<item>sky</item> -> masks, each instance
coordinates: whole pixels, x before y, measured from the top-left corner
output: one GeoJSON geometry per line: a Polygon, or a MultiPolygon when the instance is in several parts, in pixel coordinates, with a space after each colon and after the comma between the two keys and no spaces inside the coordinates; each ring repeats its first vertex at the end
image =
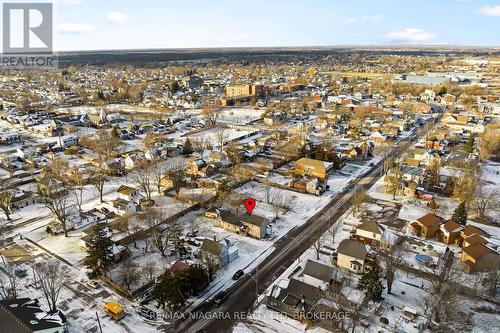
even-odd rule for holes
{"type": "Polygon", "coordinates": [[[80,50],[167,48],[313,46],[356,45],[391,45],[408,44],[431,45],[438,44],[484,46],[500,46],[500,1],[495,0],[285,0],[65,0],[54,0],[54,48],[59,51],[80,50]]]}

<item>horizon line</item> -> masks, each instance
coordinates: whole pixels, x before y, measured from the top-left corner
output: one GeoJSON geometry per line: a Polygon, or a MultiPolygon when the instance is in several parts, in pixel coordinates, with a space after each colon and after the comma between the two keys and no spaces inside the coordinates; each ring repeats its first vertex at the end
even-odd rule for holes
{"type": "Polygon", "coordinates": [[[316,50],[323,50],[345,48],[366,48],[375,49],[379,48],[400,49],[422,49],[426,48],[435,49],[439,48],[452,50],[461,48],[470,49],[480,49],[500,51],[500,45],[471,45],[449,44],[336,44],[334,45],[322,45],[300,46],[230,46],[196,47],[177,47],[155,48],[128,48],[106,49],[92,49],[70,50],[62,50],[54,51],[54,53],[63,53],[61,54],[78,53],[107,52],[147,52],[170,51],[200,51],[223,50],[316,50]]]}

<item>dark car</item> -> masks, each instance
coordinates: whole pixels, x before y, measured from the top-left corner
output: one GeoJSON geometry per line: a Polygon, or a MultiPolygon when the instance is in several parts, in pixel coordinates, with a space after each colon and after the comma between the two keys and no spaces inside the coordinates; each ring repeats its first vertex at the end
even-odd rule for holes
{"type": "Polygon", "coordinates": [[[372,167],[374,166],[374,163],[370,163],[369,166],[372,167]]]}
{"type": "Polygon", "coordinates": [[[223,291],[218,294],[217,295],[214,299],[214,303],[218,306],[222,304],[228,297],[228,294],[227,296],[226,292],[223,291]]]}
{"type": "Polygon", "coordinates": [[[243,270],[239,270],[235,272],[232,278],[233,280],[237,280],[243,276],[244,275],[244,271],[243,270]]]}
{"type": "Polygon", "coordinates": [[[152,310],[145,307],[142,307],[140,310],[139,314],[143,317],[152,320],[156,320],[157,318],[157,313],[153,311],[152,310]]]}

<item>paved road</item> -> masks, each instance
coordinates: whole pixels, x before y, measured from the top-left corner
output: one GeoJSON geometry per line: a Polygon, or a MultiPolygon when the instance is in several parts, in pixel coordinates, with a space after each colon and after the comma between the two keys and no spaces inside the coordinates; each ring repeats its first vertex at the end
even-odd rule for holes
{"type": "MultiPolygon", "coordinates": [[[[345,191],[333,197],[329,204],[315,214],[305,223],[301,226],[293,229],[275,244],[275,250],[249,274],[245,275],[226,292],[229,296],[225,302],[216,308],[209,300],[203,303],[191,312],[184,320],[176,322],[173,326],[163,327],[165,332],[195,332],[200,331],[205,332],[228,332],[235,323],[242,319],[242,314],[247,313],[254,305],[258,295],[262,292],[274,281],[307,249],[323,234],[327,231],[330,225],[337,222],[340,217],[351,207],[351,199],[354,194],[354,188],[358,186],[368,191],[382,175],[383,162],[375,165],[363,176],[356,179],[346,187],[345,191]],[[258,282],[257,287],[255,277],[258,282]]],[[[396,144],[399,152],[408,149],[416,137],[416,133],[410,137],[396,144]]]]}

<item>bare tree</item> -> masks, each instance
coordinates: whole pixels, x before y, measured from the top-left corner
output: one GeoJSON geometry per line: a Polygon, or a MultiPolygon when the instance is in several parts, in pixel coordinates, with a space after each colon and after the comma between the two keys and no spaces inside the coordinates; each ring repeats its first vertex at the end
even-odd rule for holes
{"type": "Polygon", "coordinates": [[[152,192],[153,190],[154,180],[152,176],[152,170],[150,165],[144,164],[143,163],[133,175],[132,177],[137,186],[140,188],[145,195],[147,200],[151,201],[152,192]]]}
{"type": "Polygon", "coordinates": [[[165,175],[165,168],[161,161],[157,160],[154,160],[151,166],[151,174],[154,185],[156,188],[157,192],[160,196],[161,193],[163,176],[164,177],[165,175]]]}
{"type": "Polygon", "coordinates": [[[339,229],[340,229],[341,223],[337,222],[339,221],[333,221],[330,217],[329,219],[329,228],[327,232],[331,238],[332,246],[335,242],[335,239],[339,229]]]}
{"type": "Polygon", "coordinates": [[[403,259],[403,254],[404,252],[402,247],[396,245],[388,252],[386,256],[383,257],[385,261],[385,273],[387,284],[387,291],[389,295],[392,291],[392,287],[396,270],[398,266],[402,263],[403,259]]]}
{"type": "Polygon", "coordinates": [[[166,251],[167,251],[170,239],[170,233],[163,230],[159,225],[163,220],[162,214],[161,210],[150,207],[146,209],[142,217],[148,225],[150,231],[151,239],[153,246],[160,252],[161,256],[166,256],[166,251]]]}
{"type": "Polygon", "coordinates": [[[7,280],[6,285],[1,278],[0,281],[0,287],[1,291],[0,295],[1,295],[3,299],[15,299],[18,295],[18,291],[20,283],[20,279],[15,273],[15,268],[12,264],[8,264],[0,253],[1,260],[2,258],[3,270],[7,276],[7,280]]]}
{"type": "Polygon", "coordinates": [[[357,216],[355,215],[360,212],[363,204],[367,201],[368,197],[366,190],[362,189],[361,187],[357,187],[352,197],[352,208],[353,216],[357,216]]]}
{"type": "Polygon", "coordinates": [[[119,148],[121,144],[120,138],[112,136],[109,132],[105,130],[101,130],[93,137],[86,143],[87,148],[93,150],[98,156],[100,161],[103,162],[108,160],[118,155],[118,148],[119,148]]]}
{"type": "Polygon", "coordinates": [[[84,174],[77,169],[72,173],[70,181],[73,188],[72,192],[75,200],[75,203],[77,207],[80,212],[82,211],[83,198],[84,178],[84,174]]]}
{"type": "Polygon", "coordinates": [[[479,181],[476,188],[476,192],[474,198],[472,202],[472,206],[477,215],[479,219],[483,219],[488,211],[497,209],[498,195],[498,191],[494,188],[488,189],[484,181],[479,181]]]}
{"type": "Polygon", "coordinates": [[[454,178],[453,196],[463,202],[469,204],[475,198],[471,194],[475,193],[478,180],[478,174],[474,170],[465,171],[460,177],[454,178]]]}
{"type": "Polygon", "coordinates": [[[435,186],[439,185],[440,179],[441,159],[438,157],[433,157],[430,161],[427,170],[427,178],[430,184],[434,186],[435,186]]]}
{"type": "Polygon", "coordinates": [[[319,260],[320,258],[321,249],[324,244],[325,240],[325,235],[323,234],[317,234],[313,237],[317,238],[315,242],[313,244],[316,254],[316,259],[319,260]]]}
{"type": "Polygon", "coordinates": [[[51,311],[57,310],[57,303],[61,289],[68,282],[69,276],[69,269],[64,265],[55,259],[51,259],[35,264],[34,269],[37,279],[51,311]]]}
{"type": "Polygon", "coordinates": [[[132,285],[140,281],[140,272],[136,264],[135,264],[130,260],[128,260],[122,264],[118,272],[118,276],[122,284],[126,286],[128,288],[127,289],[131,290],[132,285]]]}
{"type": "Polygon", "coordinates": [[[271,203],[274,207],[275,218],[279,217],[280,212],[284,214],[292,210],[296,201],[297,197],[294,195],[283,194],[285,193],[279,189],[274,189],[271,196],[271,203]]]}
{"type": "Polygon", "coordinates": [[[50,210],[53,216],[61,225],[63,229],[65,237],[69,236],[68,235],[67,225],[66,224],[69,212],[68,209],[68,196],[69,188],[62,185],[59,187],[51,186],[50,183],[45,186],[38,186],[38,193],[42,199],[42,203],[50,210]]]}
{"type": "Polygon", "coordinates": [[[156,268],[156,262],[154,261],[147,261],[142,269],[144,273],[150,282],[155,276],[156,268]]]}
{"type": "Polygon", "coordinates": [[[456,310],[457,303],[459,302],[461,285],[463,281],[463,275],[458,271],[452,269],[450,264],[436,265],[432,274],[434,277],[429,280],[431,284],[432,288],[429,293],[420,299],[417,303],[423,312],[424,316],[427,317],[426,323],[426,327],[430,327],[431,322],[434,321],[438,323],[448,322],[453,314],[456,310]]]}
{"type": "Polygon", "coordinates": [[[489,283],[490,289],[490,294],[492,297],[496,297],[496,292],[498,284],[498,282],[500,279],[500,269],[493,269],[493,270],[487,273],[487,279],[489,283]]]}
{"type": "Polygon", "coordinates": [[[271,200],[273,189],[271,186],[265,186],[264,190],[265,190],[266,203],[270,204],[271,202],[271,200]]]}
{"type": "Polygon", "coordinates": [[[208,104],[203,107],[203,111],[202,112],[205,117],[209,122],[210,125],[216,125],[218,119],[221,111],[221,109],[215,105],[211,104],[208,104]]]}
{"type": "Polygon", "coordinates": [[[216,137],[217,144],[219,148],[219,151],[222,151],[225,144],[229,137],[229,136],[228,132],[226,128],[218,128],[214,133],[215,139],[216,137]]]}
{"type": "Polygon", "coordinates": [[[10,179],[6,180],[1,179],[3,180],[0,180],[0,209],[5,215],[8,221],[12,220],[11,219],[12,208],[11,204],[14,197],[14,193],[12,189],[12,182],[10,179]]]}
{"type": "Polygon", "coordinates": [[[125,233],[126,237],[133,241],[134,247],[137,248],[137,234],[141,229],[139,224],[135,216],[125,215],[117,217],[117,229],[122,232],[125,233]]]}
{"type": "Polygon", "coordinates": [[[90,179],[90,183],[95,187],[98,192],[100,201],[100,203],[104,203],[103,202],[104,187],[107,180],[107,174],[103,168],[101,167],[94,167],[89,170],[89,172],[91,175],[90,179]]]}
{"type": "Polygon", "coordinates": [[[384,178],[385,184],[388,191],[390,193],[393,195],[393,200],[395,200],[397,194],[400,194],[403,188],[403,175],[401,169],[399,165],[394,165],[389,171],[384,178]]]}
{"type": "Polygon", "coordinates": [[[499,151],[500,147],[500,135],[494,124],[490,124],[486,126],[486,127],[484,132],[481,137],[479,141],[479,157],[484,160],[490,158],[490,156],[494,155],[498,156],[499,151]]]}

